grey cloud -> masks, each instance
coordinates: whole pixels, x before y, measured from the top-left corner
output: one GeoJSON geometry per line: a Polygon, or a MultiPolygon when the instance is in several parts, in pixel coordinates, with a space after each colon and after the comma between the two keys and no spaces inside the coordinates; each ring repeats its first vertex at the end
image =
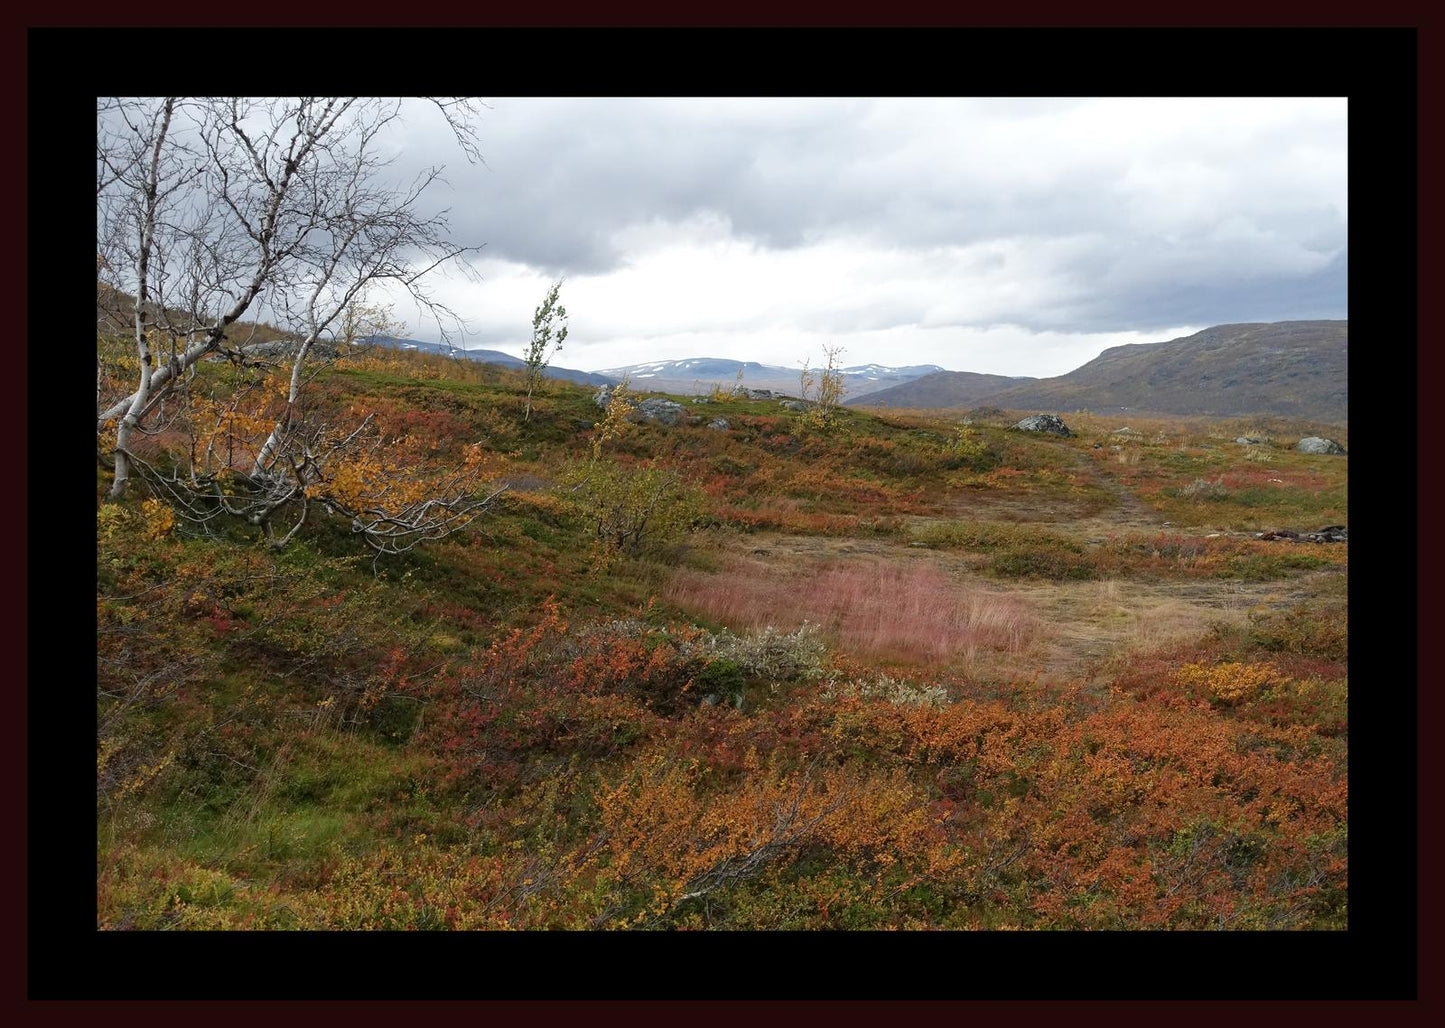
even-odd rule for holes
{"type": "MultiPolygon", "coordinates": [[[[889,247],[957,246],[1002,238],[1035,242],[1098,234],[1110,242],[1062,269],[1069,296],[1033,298],[1009,319],[1032,328],[1100,331],[1259,317],[1324,316],[1319,305],[1344,314],[1343,274],[1333,264],[1312,275],[1267,268],[1241,277],[1239,267],[1253,267],[1250,243],[1209,238],[1226,221],[1304,249],[1327,254],[1345,245],[1346,225],[1318,196],[1298,195],[1276,165],[1316,132],[1328,147],[1340,130],[1309,120],[1269,137],[1270,161],[1234,162],[1201,130],[1198,160],[1221,191],[1169,240],[1148,219],[1171,210],[1167,185],[1143,193],[1121,185],[1135,155],[1080,157],[1050,134],[1088,100],[995,99],[954,106],[941,100],[903,108],[885,101],[745,102],[590,98],[586,99],[496,99],[480,128],[487,168],[466,165],[439,139],[415,133],[400,165],[447,162],[454,236],[486,243],[486,255],[534,266],[549,275],[601,273],[625,261],[614,235],[631,225],[657,220],[679,222],[708,211],[724,216],[737,236],[770,248],[789,248],[841,236],[889,247]],[[991,127],[1024,125],[1014,176],[970,143],[991,127]],[[1187,280],[1147,274],[1150,267],[1176,268],[1187,280]]],[[[884,308],[866,315],[868,325],[904,323],[909,311],[884,308]]],[[[862,314],[842,309],[833,320],[855,326],[862,314]]]]}
{"type": "Polygon", "coordinates": [[[1182,324],[1207,325],[1243,322],[1347,318],[1348,254],[1343,250],[1319,271],[1302,275],[1263,275],[1220,282],[1198,277],[1129,284],[1079,301],[1054,307],[1028,327],[1076,332],[1156,331],[1182,324]]]}

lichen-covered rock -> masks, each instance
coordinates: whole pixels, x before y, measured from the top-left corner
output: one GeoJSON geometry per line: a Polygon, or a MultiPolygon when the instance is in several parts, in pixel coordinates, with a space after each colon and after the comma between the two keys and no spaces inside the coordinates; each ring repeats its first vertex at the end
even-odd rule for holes
{"type": "Polygon", "coordinates": [[[812,405],[806,401],[791,399],[785,399],[780,402],[780,406],[788,410],[798,412],[806,412],[812,405]]]}
{"type": "Polygon", "coordinates": [[[592,401],[599,407],[605,409],[608,405],[610,401],[613,387],[609,385],[602,385],[592,397],[592,401]]]}
{"type": "Polygon", "coordinates": [[[763,399],[774,399],[776,394],[772,390],[764,389],[756,389],[744,387],[735,387],[733,393],[736,397],[756,400],[763,399]]]}
{"type": "Polygon", "coordinates": [[[1342,455],[1346,454],[1346,450],[1338,443],[1332,440],[1320,437],[1307,437],[1302,439],[1297,443],[1296,448],[1300,452],[1316,454],[1342,455]]]}
{"type": "Polygon", "coordinates": [[[725,431],[730,430],[730,424],[726,419],[718,417],[712,420],[707,427],[714,430],[725,431]]]}
{"type": "Polygon", "coordinates": [[[1256,436],[1242,436],[1235,439],[1236,444],[1243,445],[1255,445],[1263,443],[1267,441],[1264,437],[1256,436]]]}
{"type": "Polygon", "coordinates": [[[675,426],[680,423],[686,411],[682,404],[660,397],[653,397],[642,401],[636,408],[635,418],[639,420],[651,421],[669,426],[675,426]]]}
{"type": "Polygon", "coordinates": [[[1013,426],[1016,429],[1026,431],[1045,432],[1067,437],[1074,435],[1060,417],[1050,414],[1039,414],[1022,419],[1013,426]]]}

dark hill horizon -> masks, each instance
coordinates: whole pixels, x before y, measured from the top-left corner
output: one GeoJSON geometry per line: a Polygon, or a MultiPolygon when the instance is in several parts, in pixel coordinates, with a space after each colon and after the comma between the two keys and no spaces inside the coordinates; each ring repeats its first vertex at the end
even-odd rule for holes
{"type": "Polygon", "coordinates": [[[979,380],[990,377],[956,372],[937,373],[857,399],[859,406],[966,408],[985,404],[1007,409],[1035,409],[1065,413],[1076,411],[1146,411],[1164,414],[1224,416],[1263,414],[1297,417],[1333,423],[1348,421],[1348,320],[1224,324],[1164,342],[1115,346],[1070,373],[981,392],[979,380]]]}

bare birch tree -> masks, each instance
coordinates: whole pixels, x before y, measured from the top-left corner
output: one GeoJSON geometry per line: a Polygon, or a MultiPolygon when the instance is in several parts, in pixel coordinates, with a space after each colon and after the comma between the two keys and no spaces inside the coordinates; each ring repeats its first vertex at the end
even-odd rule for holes
{"type": "MultiPolygon", "coordinates": [[[[292,393],[271,445],[258,455],[254,472],[262,475],[281,449],[308,366],[344,311],[377,285],[397,285],[440,321],[456,317],[424,289],[426,273],[475,249],[449,242],[445,214],[422,215],[418,201],[442,171],[430,168],[404,189],[387,188],[379,175],[386,165],[377,137],[403,113],[403,100],[378,98],[166,98],[151,100],[108,99],[98,103],[98,239],[101,261],[113,274],[111,294],[128,307],[138,365],[135,389],[120,398],[99,398],[97,432],[115,431],[115,471],[111,496],[124,495],[133,464],[132,437],[143,431],[164,400],[205,357],[222,353],[239,362],[283,355],[292,363],[292,393]],[[287,341],[227,340],[228,330],[245,314],[259,310],[278,321],[287,341]]],[[[442,113],[468,159],[479,159],[474,121],[481,104],[469,98],[429,98],[442,113]]]]}
{"type": "MultiPolygon", "coordinates": [[[[226,514],[262,526],[274,546],[290,541],[315,503],[351,519],[353,529],[382,552],[399,552],[462,527],[496,498],[479,488],[485,462],[479,452],[448,474],[412,477],[384,457],[381,439],[368,418],[352,426],[333,424],[305,410],[302,391],[320,370],[387,325],[384,312],[371,301],[381,288],[407,294],[442,327],[459,319],[426,289],[427,274],[475,249],[449,241],[445,213],[424,214],[422,198],[442,172],[433,166],[400,188],[386,182],[381,134],[402,115],[403,100],[376,98],[106,100],[98,104],[98,274],[112,278],[97,291],[125,314],[138,362],[135,390],[119,398],[103,396],[104,368],[98,369],[98,433],[115,429],[113,498],[138,471],[182,516],[200,525],[226,514]],[[191,385],[199,363],[210,357],[284,376],[284,404],[242,411],[246,388],[235,391],[226,404],[203,399],[187,404],[192,442],[188,466],[159,468],[135,452],[132,439],[164,422],[166,398],[191,385]],[[251,335],[233,340],[234,325],[250,312],[251,335]],[[258,335],[258,313],[274,322],[277,330],[258,335]]],[[[442,113],[468,159],[478,159],[473,121],[481,104],[468,98],[429,98],[442,113]]]]}

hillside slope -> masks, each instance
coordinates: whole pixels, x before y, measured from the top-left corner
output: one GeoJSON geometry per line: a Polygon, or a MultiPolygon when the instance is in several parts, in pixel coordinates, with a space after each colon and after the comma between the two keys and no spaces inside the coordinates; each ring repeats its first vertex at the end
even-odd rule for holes
{"type": "Polygon", "coordinates": [[[985,402],[1002,408],[1071,411],[1143,410],[1158,413],[1227,416],[1270,414],[1335,422],[1348,420],[1347,321],[1297,321],[1222,325],[1166,342],[1115,346],[1067,375],[1027,382],[980,395],[969,378],[957,383],[965,388],[953,388],[953,380],[940,375],[928,376],[870,397],[868,402],[910,407],[966,407],[985,402]]]}
{"type": "MultiPolygon", "coordinates": [[[[464,358],[479,363],[494,364],[513,369],[525,367],[525,361],[506,352],[486,349],[462,349],[443,343],[430,342],[407,338],[377,336],[370,339],[373,343],[400,350],[464,358]]],[[[583,385],[614,385],[617,381],[604,375],[549,365],[543,372],[545,378],[572,382],[583,385]]]]}
{"type": "Polygon", "coordinates": [[[968,372],[942,371],[866,395],[852,396],[844,401],[849,404],[901,407],[931,408],[969,406],[1000,391],[1038,381],[1034,379],[968,372]]]}

